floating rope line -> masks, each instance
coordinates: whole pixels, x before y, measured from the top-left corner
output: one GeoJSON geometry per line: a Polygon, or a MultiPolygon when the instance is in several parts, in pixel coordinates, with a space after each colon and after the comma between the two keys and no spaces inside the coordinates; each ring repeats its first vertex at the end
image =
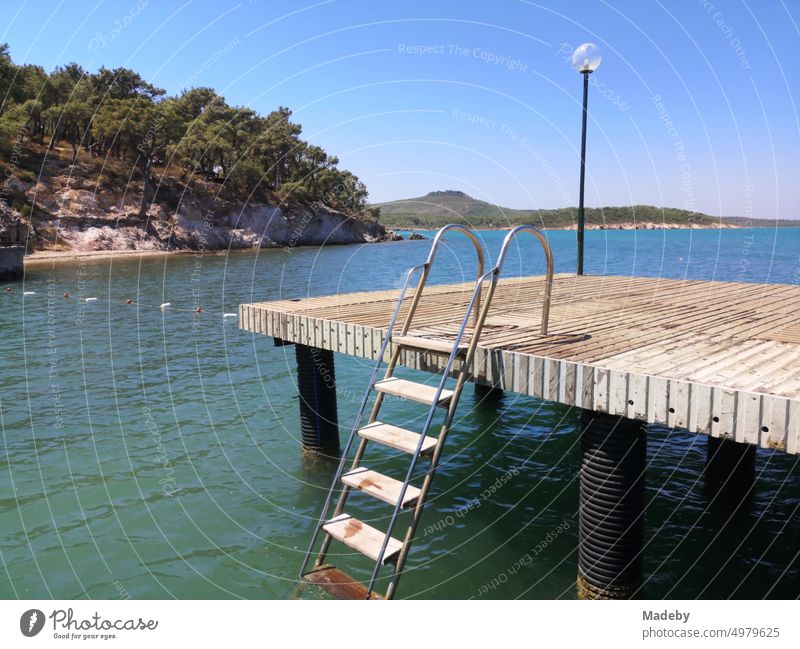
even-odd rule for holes
{"type": "Polygon", "coordinates": [[[152,304],[148,304],[136,302],[131,299],[127,299],[125,302],[126,305],[148,308],[158,309],[163,312],[167,310],[179,312],[192,313],[198,314],[205,313],[220,316],[224,319],[238,318],[238,313],[232,313],[220,311],[205,311],[202,307],[186,308],[174,307],[169,301],[158,305],[152,304]]]}
{"type": "MultiPolygon", "coordinates": [[[[171,302],[166,302],[159,304],[150,304],[137,302],[131,299],[123,300],[126,305],[142,308],[147,308],[158,309],[163,312],[168,310],[181,313],[206,314],[220,317],[225,320],[239,319],[238,313],[234,312],[214,311],[207,311],[199,306],[192,308],[188,308],[174,307],[171,302]]],[[[63,298],[68,299],[75,299],[80,302],[90,304],[99,302],[99,297],[80,297],[72,296],[68,291],[63,293],[63,298]]],[[[5,287],[4,292],[9,295],[15,296],[19,294],[11,287],[5,287]]],[[[28,297],[37,295],[36,291],[23,291],[23,297],[28,297]]]]}

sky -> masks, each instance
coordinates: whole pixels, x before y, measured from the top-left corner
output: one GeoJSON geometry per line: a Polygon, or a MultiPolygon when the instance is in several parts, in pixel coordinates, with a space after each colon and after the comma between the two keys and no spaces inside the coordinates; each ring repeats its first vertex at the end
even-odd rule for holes
{"type": "Polygon", "coordinates": [[[366,183],[374,202],[421,196],[432,190],[454,189],[506,207],[543,209],[578,205],[582,80],[570,64],[570,54],[580,43],[593,42],[602,50],[602,65],[590,76],[586,190],[586,206],[645,204],[682,208],[710,214],[800,219],[800,183],[796,182],[800,150],[799,82],[800,0],[685,0],[543,1],[405,0],[401,2],[358,0],[244,1],[178,0],[3,0],[0,41],[9,43],[14,62],[40,64],[47,70],[74,61],[89,69],[126,66],[172,95],[190,87],[211,86],[232,103],[266,113],[280,105],[291,107],[306,139],[325,148],[366,183]]]}

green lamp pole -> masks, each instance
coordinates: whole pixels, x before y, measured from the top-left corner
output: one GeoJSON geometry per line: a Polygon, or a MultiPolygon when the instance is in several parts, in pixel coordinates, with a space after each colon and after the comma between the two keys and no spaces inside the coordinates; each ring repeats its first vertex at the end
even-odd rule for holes
{"type": "Polygon", "coordinates": [[[583,275],[585,218],[584,209],[585,168],[588,95],[588,85],[589,75],[597,69],[601,61],[599,48],[592,43],[584,43],[574,50],[572,61],[573,66],[583,77],[582,131],[581,146],[580,177],[577,234],[577,275],[583,275]]]}

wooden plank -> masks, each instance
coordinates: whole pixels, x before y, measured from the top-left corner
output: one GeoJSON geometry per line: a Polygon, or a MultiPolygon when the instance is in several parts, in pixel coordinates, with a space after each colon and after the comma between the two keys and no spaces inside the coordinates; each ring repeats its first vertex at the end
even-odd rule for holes
{"type": "MultiPolygon", "coordinates": [[[[453,349],[453,342],[441,340],[411,336],[393,336],[391,341],[395,344],[423,352],[429,352],[450,355],[453,349]]],[[[466,351],[466,345],[459,345],[458,354],[464,354],[466,351]]]]}
{"type": "Polygon", "coordinates": [[[544,390],[544,376],[545,374],[544,359],[540,357],[534,357],[529,360],[529,377],[528,384],[533,387],[529,392],[530,396],[538,398],[543,398],[544,390]]]}
{"type": "Polygon", "coordinates": [[[786,434],[785,449],[788,453],[795,454],[800,453],[800,401],[795,400],[787,401],[786,434]]]}
{"type": "MultiPolygon", "coordinates": [[[[379,422],[375,422],[359,429],[358,433],[361,437],[410,454],[414,453],[419,442],[420,435],[415,432],[396,426],[379,422]]],[[[426,436],[421,448],[421,455],[431,454],[437,443],[437,438],[426,436]]]]}
{"type": "Polygon", "coordinates": [[[610,409],[610,370],[603,368],[596,368],[594,374],[594,409],[599,412],[609,413],[610,409]]]}
{"type": "Polygon", "coordinates": [[[345,600],[363,600],[372,599],[379,600],[384,598],[374,592],[368,597],[368,589],[363,583],[359,582],[343,572],[330,565],[324,565],[304,575],[303,580],[308,583],[319,587],[336,599],[345,600]]]}
{"type": "Polygon", "coordinates": [[[672,428],[686,428],[688,424],[689,406],[689,387],[686,382],[675,380],[668,380],[668,406],[667,423],[672,428]]]}
{"type": "Polygon", "coordinates": [[[574,405],[576,401],[576,396],[579,392],[577,386],[577,365],[573,363],[562,362],[563,366],[563,380],[560,387],[559,402],[569,405],[574,405]]]}
{"type": "Polygon", "coordinates": [[[583,378],[582,393],[580,407],[590,410],[595,408],[594,388],[595,380],[595,368],[581,363],[583,378]]]}
{"type": "MultiPolygon", "coordinates": [[[[381,547],[384,541],[385,534],[361,521],[345,513],[340,515],[323,525],[323,530],[334,538],[376,562],[379,556],[381,547]]],[[[403,544],[396,539],[390,537],[383,559],[383,565],[394,561],[402,548],[403,544]]]]}
{"type": "Polygon", "coordinates": [[[690,416],[688,430],[701,433],[709,434],[711,429],[712,394],[713,390],[711,386],[694,384],[690,384],[691,393],[690,396],[690,416]]]}
{"type": "Polygon", "coordinates": [[[514,376],[511,388],[511,391],[524,394],[528,393],[529,389],[528,381],[529,373],[529,357],[525,355],[514,353],[514,376]]]}
{"type": "Polygon", "coordinates": [[[641,374],[633,374],[629,383],[630,387],[628,398],[627,417],[640,420],[647,421],[648,415],[649,391],[649,377],[641,374]]]}
{"type": "MultiPolygon", "coordinates": [[[[375,383],[375,389],[380,392],[393,395],[401,398],[421,403],[429,406],[434,404],[436,397],[437,387],[413,382],[408,380],[392,377],[375,383]]],[[[453,391],[443,389],[440,394],[437,404],[439,406],[446,405],[453,395],[453,391]]]]}
{"type": "Polygon", "coordinates": [[[762,396],[757,394],[751,394],[747,395],[738,395],[737,401],[738,405],[735,421],[734,441],[750,444],[760,445],[761,429],[760,422],[761,416],[762,396]]]}
{"type": "Polygon", "coordinates": [[[546,370],[548,377],[546,383],[545,399],[557,402],[559,401],[560,387],[562,382],[561,375],[562,368],[561,364],[558,360],[548,359],[545,362],[546,370]]]}
{"type": "MultiPolygon", "coordinates": [[[[344,484],[356,489],[394,506],[398,503],[404,482],[362,466],[351,470],[343,475],[341,480],[344,484]]],[[[420,490],[412,485],[408,485],[402,499],[401,508],[413,507],[419,498],[420,490]]]]}
{"type": "Polygon", "coordinates": [[[735,427],[736,411],[736,402],[737,394],[735,391],[718,388],[713,391],[712,402],[712,412],[711,435],[715,437],[721,437],[733,439],[735,427]]]}
{"type": "Polygon", "coordinates": [[[630,374],[623,372],[613,371],[609,370],[609,402],[608,413],[625,417],[628,412],[628,401],[630,374]]]}
{"type": "Polygon", "coordinates": [[[783,450],[797,454],[797,449],[789,450],[792,445],[791,436],[792,426],[790,422],[791,417],[790,412],[791,402],[785,399],[764,397],[762,403],[762,429],[762,445],[767,448],[783,450]]]}

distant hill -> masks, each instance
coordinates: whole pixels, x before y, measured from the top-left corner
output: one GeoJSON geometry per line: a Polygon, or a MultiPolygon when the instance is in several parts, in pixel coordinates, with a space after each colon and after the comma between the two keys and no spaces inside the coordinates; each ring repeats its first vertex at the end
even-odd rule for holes
{"type": "MultiPolygon", "coordinates": [[[[473,198],[461,191],[445,190],[431,192],[424,196],[379,204],[381,220],[387,227],[402,228],[434,228],[450,223],[468,224],[474,227],[499,228],[525,223],[547,228],[574,228],[577,217],[577,207],[542,210],[523,210],[506,208],[473,198]]],[[[745,217],[717,217],[675,208],[663,208],[646,205],[616,207],[590,208],[585,209],[587,228],[598,229],[672,227],[741,227],[749,224],[745,217]]],[[[800,226],[800,221],[778,221],[767,219],[750,219],[752,227],[800,226]]]]}

